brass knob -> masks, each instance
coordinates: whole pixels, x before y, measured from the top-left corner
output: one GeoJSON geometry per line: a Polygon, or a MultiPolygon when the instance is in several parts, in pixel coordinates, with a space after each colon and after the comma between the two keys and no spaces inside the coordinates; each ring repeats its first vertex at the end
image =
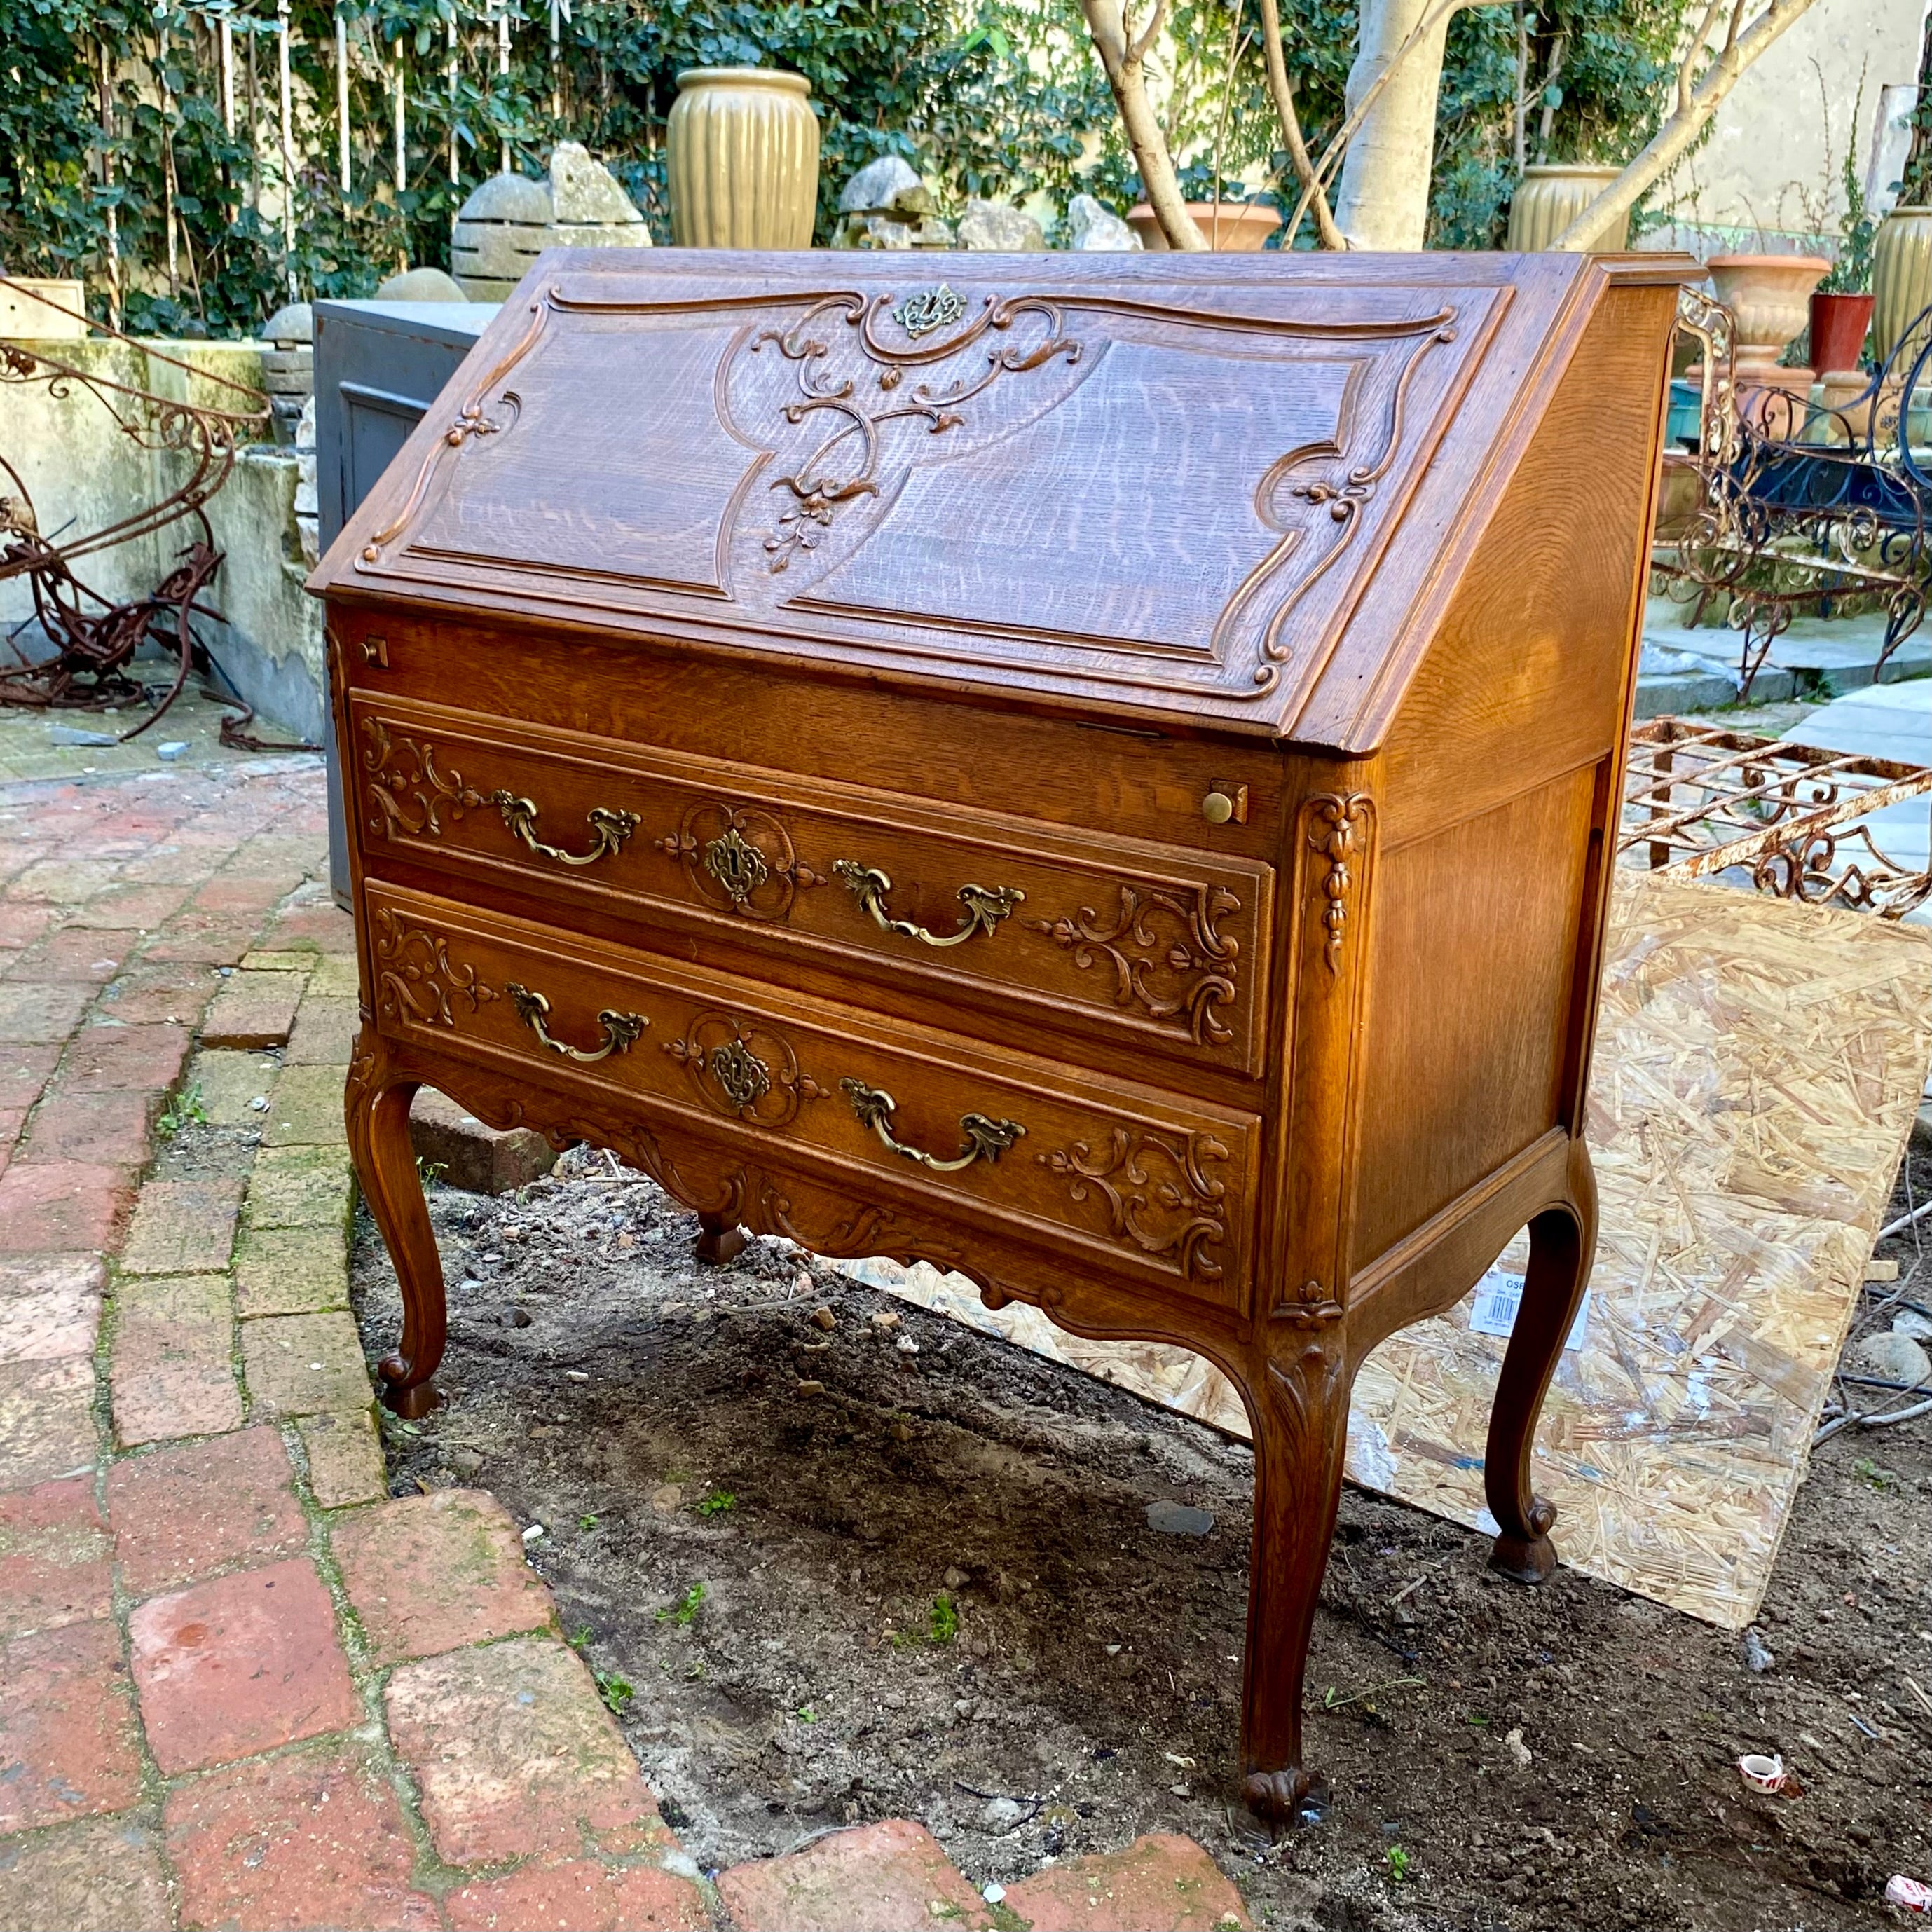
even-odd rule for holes
{"type": "Polygon", "coordinates": [[[1203,798],[1201,808],[1203,817],[1211,825],[1219,826],[1226,824],[1232,820],[1234,813],[1234,802],[1228,794],[1217,789],[1208,792],[1203,798]]]}

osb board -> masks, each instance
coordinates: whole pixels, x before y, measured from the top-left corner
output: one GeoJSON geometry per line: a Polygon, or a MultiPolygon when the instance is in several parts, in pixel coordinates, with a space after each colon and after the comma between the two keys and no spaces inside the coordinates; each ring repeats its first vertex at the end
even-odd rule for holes
{"type": "MultiPolygon", "coordinates": [[[[1587,1131],[1599,1183],[1602,1222],[1582,1345],[1565,1352],[1537,1436],[1535,1486],[1558,1505],[1558,1546],[1567,1563],[1729,1629],[1750,1622],[1764,1592],[1932,1054],[1927,934],[1862,915],[1821,911],[1718,886],[1618,874],[1587,1131]]],[[[1370,1358],[1358,1380],[1350,1420],[1348,1472],[1354,1481],[1474,1528],[1492,1529],[1480,1487],[1487,1414],[1504,1342],[1470,1330],[1471,1300],[1390,1340],[1370,1358]]],[[[963,1276],[868,1261],[850,1271],[892,1292],[1244,1436],[1246,1418],[1230,1384],[1196,1356],[1158,1345],[1094,1343],[1063,1334],[1030,1307],[988,1312],[963,1276]]],[[[1520,1269],[1522,1237],[1498,1260],[1520,1269]]]]}

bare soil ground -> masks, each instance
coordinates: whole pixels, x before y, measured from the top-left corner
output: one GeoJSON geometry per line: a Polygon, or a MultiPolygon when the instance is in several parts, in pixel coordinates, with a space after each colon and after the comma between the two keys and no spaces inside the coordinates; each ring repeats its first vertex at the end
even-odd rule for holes
{"type": "MultiPolygon", "coordinates": [[[[923,1819],[974,1881],[1012,1880],[1057,1856],[1115,1848],[1152,1829],[1190,1833],[1237,1879],[1258,1923],[1276,1927],[1817,1932],[1892,1922],[1880,1894],[1892,1871],[1932,1876],[1932,1420],[1837,1436],[1818,1450],[1758,1627],[1774,1664],[1754,1673],[1739,1640],[1567,1570],[1534,1592],[1490,1574],[1484,1539],[1371,1494],[1346,1492],[1311,1657],[1311,1754],[1336,1787],[1330,1822],[1269,1845],[1234,1801],[1235,1725],[1251,1509],[1247,1449],[1122,1393],[862,1289],[768,1241],[719,1270],[691,1259],[695,1223],[645,1180],[582,1151],[519,1200],[430,1191],[453,1304],[445,1409],[388,1432],[394,1490],[481,1484],[542,1533],[530,1546],[686,1846],[707,1868],[782,1851],[844,1822],[899,1814],[923,1819]],[[1754,1796],[1733,1768],[1741,1752],[1775,1749],[1795,1771],[1802,1796],[1754,1796]],[[1204,1534],[1152,1528],[1150,1504],[1180,1504],[1212,1516],[1204,1534]]],[[[372,1356],[392,1345],[397,1296],[386,1255],[364,1220],[354,1262],[358,1306],[372,1356]]],[[[1898,1292],[1932,1305],[1932,1275],[1906,1240],[1898,1292]]],[[[1914,1156],[1913,1199],[1932,1189],[1932,1161],[1914,1156]]]]}

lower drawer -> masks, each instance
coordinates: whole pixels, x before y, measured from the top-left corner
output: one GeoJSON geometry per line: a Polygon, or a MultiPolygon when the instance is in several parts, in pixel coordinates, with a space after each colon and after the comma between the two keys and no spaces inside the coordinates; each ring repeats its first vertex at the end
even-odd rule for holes
{"type": "Polygon", "coordinates": [[[991,1217],[1032,1242],[1087,1250],[1100,1273],[1120,1274],[1237,1310],[1245,1307],[1260,1142],[1258,1118],[993,1051],[926,1028],[881,1024],[865,1014],[372,880],[362,901],[376,1022],[386,1035],[567,1090],[595,1090],[659,1121],[681,1114],[706,1130],[766,1142],[766,1157],[840,1171],[902,1195],[943,1196],[948,1215],[991,1217]]]}

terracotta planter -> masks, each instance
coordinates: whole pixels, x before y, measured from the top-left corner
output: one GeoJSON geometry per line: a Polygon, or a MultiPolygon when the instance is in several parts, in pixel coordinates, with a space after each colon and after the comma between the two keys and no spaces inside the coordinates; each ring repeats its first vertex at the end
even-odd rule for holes
{"type": "Polygon", "coordinates": [[[1876,301],[1872,295],[1814,292],[1810,298],[1810,358],[1814,368],[1822,373],[1856,370],[1876,301]]]}
{"type": "Polygon", "coordinates": [[[808,104],[809,82],[800,75],[762,68],[723,68],[688,70],[678,76],[680,92],[668,118],[667,158],[674,241],[680,246],[742,249],[805,249],[811,245],[817,198],[820,135],[817,118],[808,104]]]}
{"type": "MultiPolygon", "coordinates": [[[[1547,250],[1560,233],[1622,172],[1615,166],[1552,164],[1527,166],[1511,197],[1505,246],[1510,253],[1547,250]]],[[[1628,214],[1600,244],[1602,252],[1622,251],[1628,240],[1628,214]]]]}
{"type": "MultiPolygon", "coordinates": [[[[1278,209],[1260,204],[1225,202],[1218,204],[1204,202],[1188,203],[1189,210],[1214,249],[1222,251],[1251,252],[1262,250],[1268,238],[1280,227],[1282,218],[1278,209]]],[[[1150,206],[1143,202],[1130,209],[1126,219],[1146,251],[1168,251],[1168,244],[1150,206]]]]}
{"type": "Polygon", "coordinates": [[[1809,297],[1832,265],[1822,257],[1792,255],[1754,254],[1714,256],[1707,264],[1718,299],[1732,311],[1736,320],[1735,354],[1738,388],[1771,386],[1809,388],[1809,372],[1778,368],[1778,358],[1808,324],[1809,297]]]}
{"type": "Polygon", "coordinates": [[[1874,360],[1882,364],[1917,315],[1932,302],[1932,206],[1898,206],[1890,210],[1880,225],[1874,245],[1872,346],[1874,360]]]}

